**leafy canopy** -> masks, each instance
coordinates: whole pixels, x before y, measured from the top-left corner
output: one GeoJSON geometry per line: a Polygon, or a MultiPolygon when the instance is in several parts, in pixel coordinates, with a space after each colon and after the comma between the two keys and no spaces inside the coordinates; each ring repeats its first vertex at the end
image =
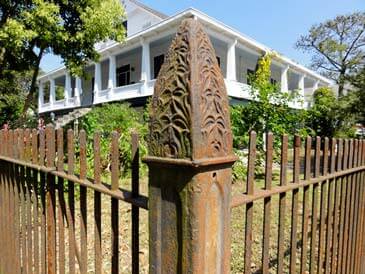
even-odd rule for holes
{"type": "Polygon", "coordinates": [[[233,136],[233,143],[236,154],[240,156],[233,168],[233,176],[234,180],[243,180],[247,171],[246,164],[242,159],[248,158],[243,148],[247,148],[249,140],[248,136],[248,132],[252,130],[256,131],[257,135],[258,152],[257,156],[258,166],[262,166],[264,151],[264,133],[271,131],[276,136],[275,140],[275,148],[280,148],[280,136],[283,134],[292,134],[299,133],[304,135],[306,133],[303,127],[304,117],[302,111],[290,108],[290,104],[300,100],[297,92],[287,93],[289,92],[282,92],[279,86],[270,82],[271,74],[271,65],[272,55],[267,54],[259,59],[255,74],[250,78],[251,88],[250,92],[252,99],[246,105],[235,105],[231,107],[231,121],[233,136]]]}
{"type": "Polygon", "coordinates": [[[122,171],[122,175],[128,175],[131,165],[132,152],[130,139],[132,132],[138,132],[140,139],[140,152],[142,156],[147,155],[147,148],[145,140],[145,136],[147,135],[147,124],[143,118],[143,112],[139,112],[135,109],[130,107],[128,103],[111,103],[95,107],[80,120],[80,128],[83,128],[86,132],[89,139],[88,143],[87,154],[88,160],[91,166],[93,162],[93,136],[95,132],[100,132],[102,136],[101,141],[101,159],[103,170],[107,171],[110,155],[110,140],[112,131],[117,131],[120,135],[119,149],[120,151],[120,160],[122,171]]]}
{"type": "Polygon", "coordinates": [[[75,75],[82,75],[84,66],[91,61],[96,61],[99,56],[94,46],[96,43],[110,39],[117,41],[123,41],[125,34],[123,23],[125,16],[123,8],[119,0],[78,0],[74,1],[62,0],[29,0],[23,1],[5,0],[0,2],[0,65],[1,69],[0,74],[1,79],[14,77],[14,72],[32,71],[32,80],[29,90],[28,100],[31,101],[36,89],[36,80],[39,70],[40,61],[45,54],[50,53],[60,56],[71,73],[75,75]]]}
{"type": "Polygon", "coordinates": [[[321,87],[314,92],[312,105],[306,114],[306,125],[312,132],[312,136],[331,137],[354,137],[354,131],[352,127],[354,124],[354,116],[349,109],[352,105],[355,99],[353,93],[337,99],[331,89],[327,87],[321,87]]]}
{"type": "Polygon", "coordinates": [[[299,96],[297,92],[282,92],[279,86],[270,82],[271,72],[270,68],[271,64],[272,55],[267,54],[259,59],[256,71],[250,82],[252,87],[249,92],[252,98],[246,105],[236,105],[232,107],[231,112],[232,128],[234,135],[234,147],[247,146],[247,132],[253,130],[257,132],[259,142],[263,142],[262,135],[269,131],[273,132],[277,136],[288,133],[296,134],[302,121],[302,111],[291,109],[290,104],[300,100],[299,96]]]}
{"type": "Polygon", "coordinates": [[[302,35],[296,43],[296,48],[312,54],[311,66],[326,76],[336,81],[339,85],[339,94],[342,95],[347,76],[353,73],[359,66],[365,62],[365,12],[356,12],[351,14],[338,16],[332,19],[316,25],[312,26],[307,35],[302,35]]]}

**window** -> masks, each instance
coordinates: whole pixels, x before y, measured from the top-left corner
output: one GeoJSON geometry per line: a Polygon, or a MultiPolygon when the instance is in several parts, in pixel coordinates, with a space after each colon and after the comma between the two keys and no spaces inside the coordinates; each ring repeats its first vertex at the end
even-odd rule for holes
{"type": "Polygon", "coordinates": [[[219,67],[221,67],[221,58],[218,56],[216,56],[216,57],[219,67]]]}
{"type": "Polygon", "coordinates": [[[123,20],[123,24],[122,22],[124,28],[125,28],[126,33],[128,29],[128,22],[126,19],[124,22],[123,20]]]}
{"type": "Polygon", "coordinates": [[[117,68],[117,86],[125,86],[130,84],[130,77],[131,71],[130,64],[117,68]]]}
{"type": "Polygon", "coordinates": [[[163,63],[164,63],[164,54],[154,57],[154,78],[155,80],[158,76],[158,75],[163,63]]]}
{"type": "Polygon", "coordinates": [[[271,84],[276,85],[277,84],[277,80],[276,80],[272,78],[270,80],[271,84]]]}
{"type": "Polygon", "coordinates": [[[254,70],[250,69],[247,69],[247,84],[251,84],[252,78],[252,76],[253,78],[255,73],[254,70]]]}

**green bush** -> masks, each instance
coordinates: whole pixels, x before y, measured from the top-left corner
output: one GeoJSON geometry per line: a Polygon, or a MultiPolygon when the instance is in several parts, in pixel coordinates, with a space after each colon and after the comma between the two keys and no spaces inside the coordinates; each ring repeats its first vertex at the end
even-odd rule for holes
{"type": "Polygon", "coordinates": [[[353,127],[355,123],[355,117],[351,110],[353,97],[353,93],[336,99],[336,97],[331,89],[327,87],[321,87],[314,92],[312,106],[307,112],[305,121],[307,127],[311,129],[313,136],[330,137],[336,137],[347,138],[355,136],[355,131],[353,127]]]}
{"type": "MultiPolygon", "coordinates": [[[[89,166],[93,166],[93,136],[95,132],[100,132],[101,136],[101,155],[102,169],[107,173],[110,160],[111,133],[116,130],[120,135],[119,146],[120,154],[121,172],[122,176],[127,176],[130,174],[131,162],[131,134],[136,131],[140,137],[140,158],[147,154],[147,148],[145,138],[148,130],[147,125],[143,118],[143,113],[132,108],[126,103],[113,103],[95,107],[86,115],[80,119],[80,127],[86,131],[88,137],[87,156],[89,166]]],[[[140,170],[145,171],[144,165],[140,170]]]]}

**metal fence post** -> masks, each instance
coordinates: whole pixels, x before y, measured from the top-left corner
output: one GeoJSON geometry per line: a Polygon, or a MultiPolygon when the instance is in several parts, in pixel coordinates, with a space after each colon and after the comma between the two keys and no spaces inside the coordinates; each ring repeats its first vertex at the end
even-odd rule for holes
{"type": "Polygon", "coordinates": [[[201,24],[196,20],[190,18],[183,21],[171,46],[156,83],[150,111],[149,156],[143,160],[149,165],[149,223],[150,273],[229,273],[230,265],[230,223],[231,167],[236,159],[232,152],[232,136],[229,115],[229,104],[223,77],[219,68],[213,47],[201,24]]]}

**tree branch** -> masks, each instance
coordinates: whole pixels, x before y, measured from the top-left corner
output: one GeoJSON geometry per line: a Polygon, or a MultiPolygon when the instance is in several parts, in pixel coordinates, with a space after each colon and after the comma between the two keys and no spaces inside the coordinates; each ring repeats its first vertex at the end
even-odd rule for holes
{"type": "Polygon", "coordinates": [[[331,58],[317,47],[314,43],[315,42],[311,42],[312,47],[318,52],[324,56],[331,64],[339,70],[340,70],[342,66],[331,58]]]}

